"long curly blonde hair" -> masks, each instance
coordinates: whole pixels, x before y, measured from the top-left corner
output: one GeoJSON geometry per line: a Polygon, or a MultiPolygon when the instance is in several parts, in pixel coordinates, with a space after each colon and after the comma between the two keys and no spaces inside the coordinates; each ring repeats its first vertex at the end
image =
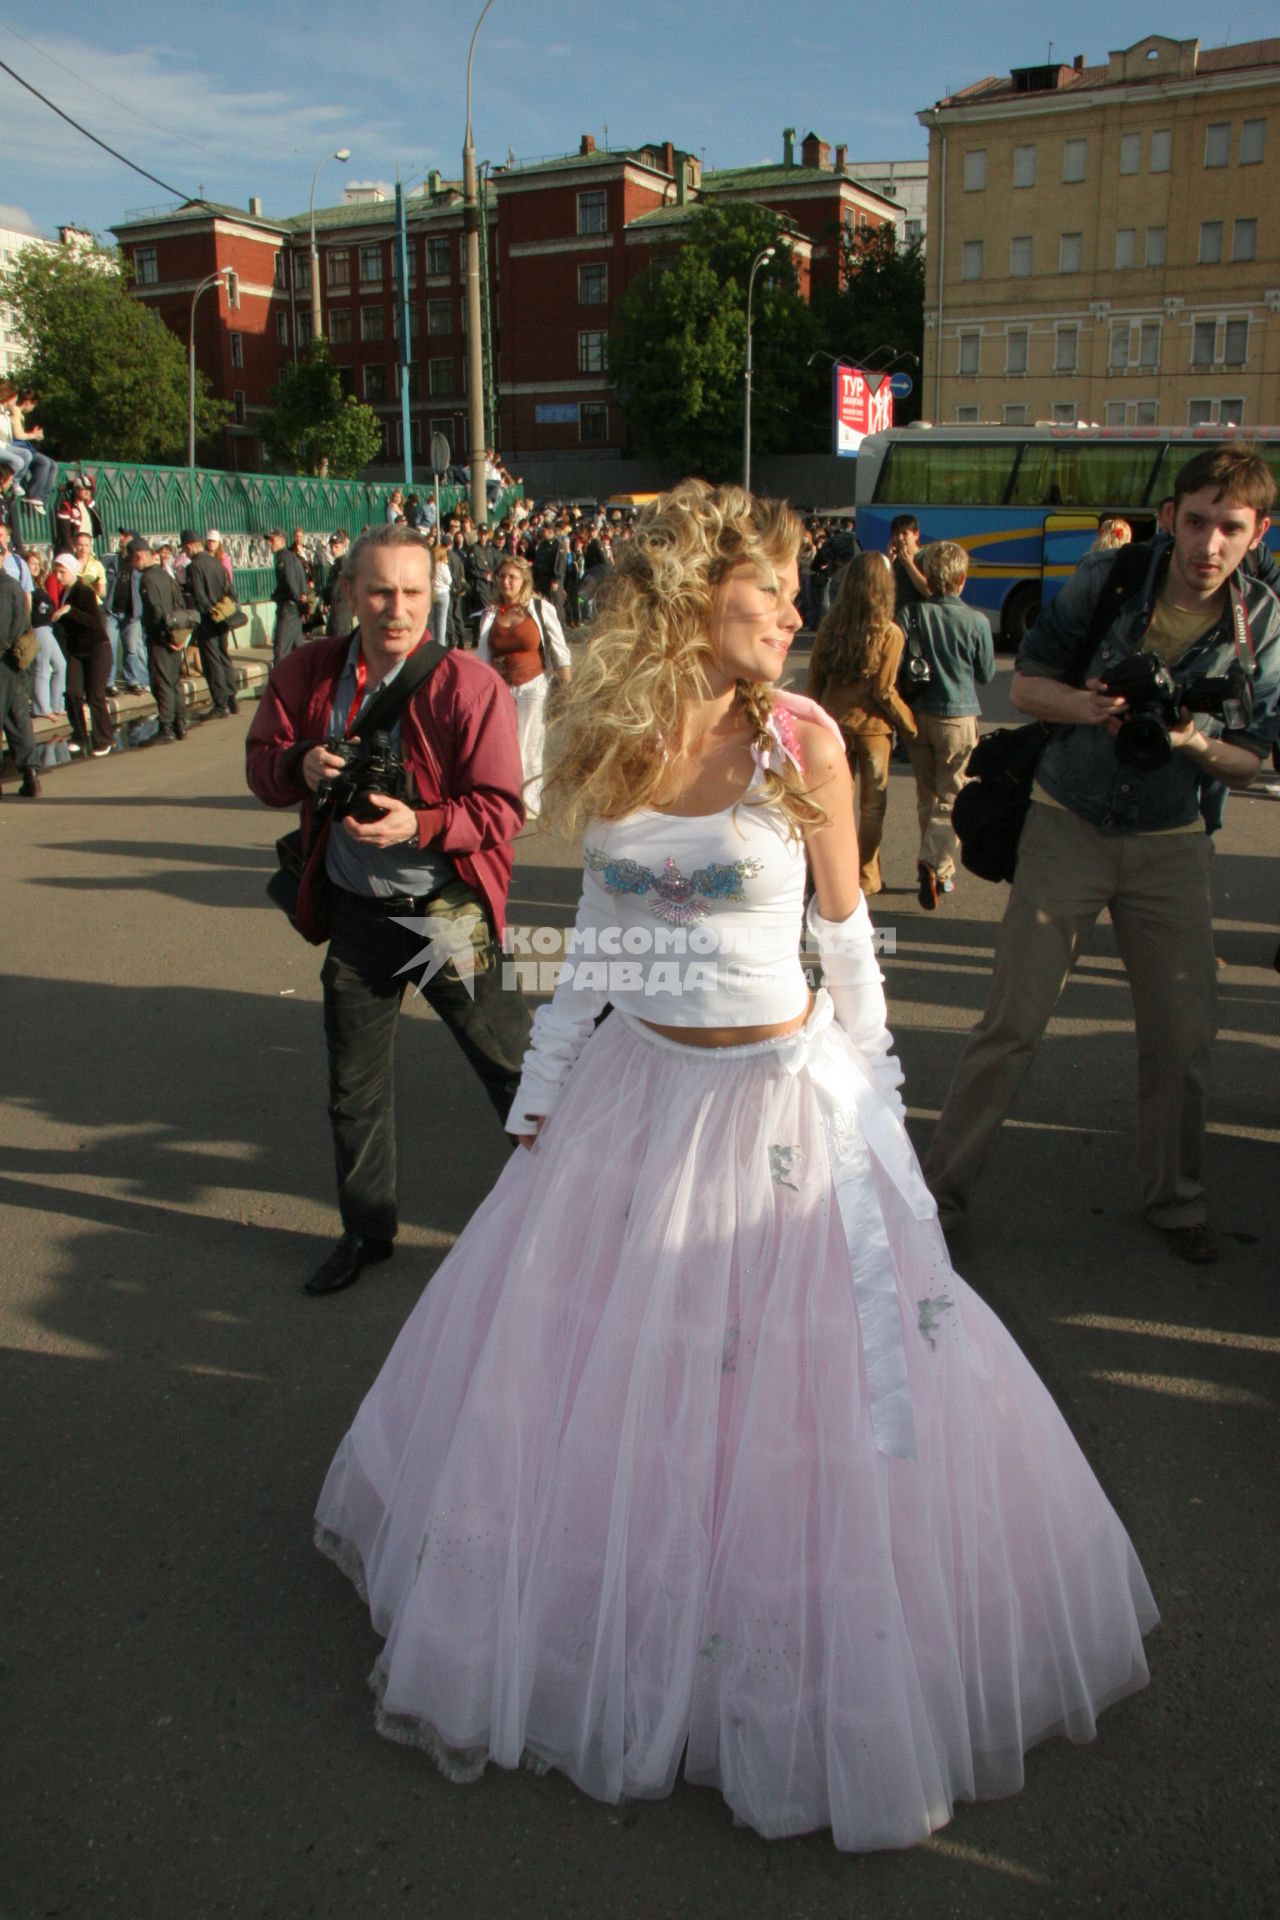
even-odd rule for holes
{"type": "MultiPolygon", "coordinates": [[[[549,725],[542,799],[543,826],[572,839],[589,818],[617,819],[653,803],[668,776],[668,754],[687,746],[691,704],[712,697],[708,671],[717,664],[708,635],[716,590],[731,571],[752,566],[762,587],[776,592],[782,572],[799,550],[802,523],[784,502],[761,499],[736,486],[713,488],[700,480],[685,480],[640,513],[632,539],[615,547],[616,565],[597,595],[595,617],[584,661],[560,696],[549,725]]],[[[795,832],[825,823],[826,815],[807,795],[802,777],[784,760],[751,796],[751,803],[778,805],[795,832]]],[[[735,695],[757,745],[781,759],[768,729],[773,693],[765,683],[738,681],[735,695]]]]}

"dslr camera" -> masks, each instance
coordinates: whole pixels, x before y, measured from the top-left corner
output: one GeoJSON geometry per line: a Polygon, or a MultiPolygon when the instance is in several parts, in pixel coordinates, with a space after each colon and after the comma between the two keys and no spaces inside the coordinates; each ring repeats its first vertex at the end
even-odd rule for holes
{"type": "Polygon", "coordinates": [[[359,737],[327,739],[325,749],[343,760],[343,770],[318,784],[313,801],[313,821],[318,825],[327,818],[335,823],[349,817],[366,824],[380,819],[382,810],[370,803],[372,794],[403,801],[408,798],[408,784],[404,764],[391,747],[389,734],[376,730],[367,741],[359,737]]]}
{"type": "Polygon", "coordinates": [[[1115,738],[1116,757],[1120,763],[1146,773],[1166,765],[1173,753],[1169,734],[1180,725],[1183,709],[1217,718],[1228,731],[1244,730],[1252,723],[1253,706],[1250,680],[1240,660],[1233,661],[1226,674],[1178,679],[1152,653],[1138,652],[1126,658],[1101,677],[1107,692],[1126,701],[1128,707],[1115,738]]]}

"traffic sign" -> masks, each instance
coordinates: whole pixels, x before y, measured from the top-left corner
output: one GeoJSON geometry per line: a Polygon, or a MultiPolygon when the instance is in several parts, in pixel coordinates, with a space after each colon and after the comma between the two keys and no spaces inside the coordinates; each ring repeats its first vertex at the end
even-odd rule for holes
{"type": "Polygon", "coordinates": [[[448,439],[438,431],[431,434],[431,459],[433,471],[437,473],[444,473],[451,463],[451,451],[448,439]]]}
{"type": "Polygon", "coordinates": [[[912,393],[914,386],[913,378],[908,373],[900,372],[892,375],[890,382],[890,389],[895,398],[904,399],[912,393]]]}

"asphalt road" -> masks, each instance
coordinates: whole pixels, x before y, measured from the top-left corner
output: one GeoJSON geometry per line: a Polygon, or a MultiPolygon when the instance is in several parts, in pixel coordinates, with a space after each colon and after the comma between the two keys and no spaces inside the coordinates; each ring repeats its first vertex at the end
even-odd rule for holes
{"type": "MultiPolygon", "coordinates": [[[[1046,1915],[1258,1916],[1277,1913],[1275,1486],[1278,977],[1274,798],[1232,799],[1217,856],[1223,1008],[1208,1176],[1226,1255],[1214,1270],[1179,1266],[1136,1214],[1132,1149],[1134,1069],[1129,997],[1105,926],[1070,986],[982,1193],[964,1272],[1007,1319],[1053,1390],[1134,1537],[1165,1617],[1149,1644],[1152,1687],[1107,1713],[1092,1747],[1053,1743],[1031,1754],[1021,1796],[960,1810],[950,1829],[908,1854],[842,1857],[824,1835],[771,1844],[737,1828],[715,1794],[680,1786],[667,1802],[603,1808],[555,1776],[490,1774],[467,1790],[446,1784],[421,1755],[377,1739],[364,1683],[376,1645],[356,1595],[310,1545],[310,1511],[331,1454],[411,1304],[504,1162],[505,1142],[442,1029],[418,1004],[399,1037],[402,1250],[347,1294],[316,1302],[297,1290],[334,1232],[316,951],[304,946],[262,896],[274,838],[289,823],[258,808],[241,784],[242,718],[197,726],[185,746],[142,748],[50,774],[40,803],[0,802],[4,948],[3,1102],[0,1106],[0,1539],[0,1915],[3,1920],[262,1920],[586,1916],[891,1920],[1046,1915]]],[[[916,906],[910,775],[893,778],[880,921],[897,932],[888,985],[918,1141],[926,1138],[963,1036],[981,1006],[1002,890],[967,879],[935,915],[916,906]]],[[[569,849],[535,840],[521,846],[512,906],[517,921],[567,923],[577,892],[569,849]]]]}

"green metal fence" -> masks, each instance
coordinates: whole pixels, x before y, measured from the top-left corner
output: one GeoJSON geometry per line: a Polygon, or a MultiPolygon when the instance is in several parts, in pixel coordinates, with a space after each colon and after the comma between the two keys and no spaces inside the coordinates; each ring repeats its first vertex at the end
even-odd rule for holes
{"type": "MultiPolygon", "coordinates": [[[[235,588],[242,600],[268,599],[274,586],[274,566],[265,535],[276,526],[288,534],[301,526],[309,540],[326,538],[340,525],[354,538],[365,525],[382,522],[395,483],[378,483],[85,461],[79,464],[94,477],[96,507],[104,529],[101,552],[110,551],[121,528],[154,540],[176,542],[181,531],[190,528],[204,535],[213,528],[219,532],[235,572],[235,588]]],[[[52,499],[45,517],[18,503],[18,529],[25,544],[48,545],[55,537],[52,499]]],[[[450,485],[439,490],[442,515],[467,502],[467,489],[450,485]]],[[[488,513],[491,521],[499,520],[523,489],[506,491],[488,513]]],[[[64,465],[59,472],[58,488],[79,469],[64,465]]],[[[429,483],[416,488],[422,498],[432,497],[429,483]]]]}

